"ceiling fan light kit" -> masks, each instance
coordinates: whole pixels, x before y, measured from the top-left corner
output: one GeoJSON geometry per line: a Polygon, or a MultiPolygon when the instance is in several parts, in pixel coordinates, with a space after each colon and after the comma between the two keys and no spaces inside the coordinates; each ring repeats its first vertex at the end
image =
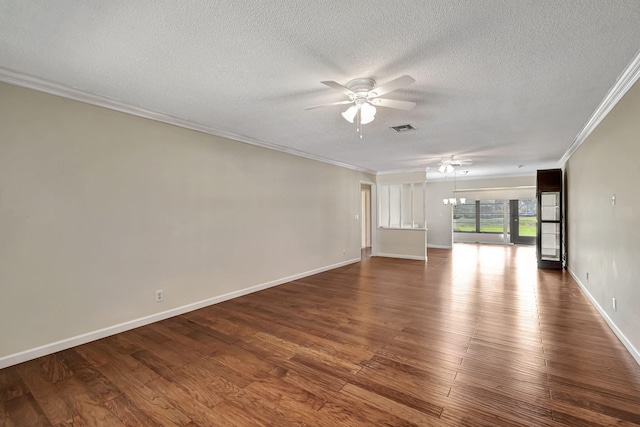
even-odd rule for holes
{"type": "Polygon", "coordinates": [[[455,167],[469,165],[473,164],[473,161],[471,159],[459,160],[454,160],[452,156],[451,158],[445,158],[441,159],[440,164],[438,170],[440,173],[447,174],[454,173],[455,167]]]}
{"type": "Polygon", "coordinates": [[[367,124],[373,121],[375,117],[376,112],[376,108],[372,105],[366,102],[362,102],[362,100],[356,100],[356,103],[343,112],[342,115],[345,119],[351,123],[353,123],[359,114],[359,124],[367,124]]]}
{"type": "Polygon", "coordinates": [[[342,101],[306,108],[311,109],[326,106],[335,105],[354,104],[341,114],[350,123],[356,123],[356,130],[362,139],[362,125],[370,123],[374,120],[377,111],[376,106],[406,110],[412,109],[416,104],[412,102],[378,98],[380,96],[415,82],[413,78],[407,75],[404,75],[381,86],[377,87],[374,79],[370,78],[357,78],[349,81],[345,87],[334,81],[326,81],[320,82],[341,92],[349,97],[349,101],[342,101]]]}
{"type": "Polygon", "coordinates": [[[451,164],[443,164],[438,168],[439,172],[446,174],[448,174],[454,172],[455,169],[454,168],[451,164]]]}

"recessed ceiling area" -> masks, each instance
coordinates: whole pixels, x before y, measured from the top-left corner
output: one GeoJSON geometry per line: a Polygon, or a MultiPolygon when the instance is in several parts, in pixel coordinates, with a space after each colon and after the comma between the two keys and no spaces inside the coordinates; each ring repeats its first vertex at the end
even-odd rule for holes
{"type": "Polygon", "coordinates": [[[275,2],[247,1],[185,2],[170,0],[156,2],[3,0],[0,4],[0,79],[27,82],[33,87],[50,85],[113,100],[119,104],[147,110],[214,133],[373,172],[428,169],[429,178],[438,179],[438,162],[443,158],[471,159],[468,177],[531,175],[539,168],[555,167],[640,47],[640,1],[555,0],[523,2],[483,1],[368,1],[328,2],[287,0],[275,2]],[[363,126],[363,139],[341,115],[347,106],[339,105],[309,110],[304,107],[345,100],[344,96],[320,82],[333,81],[343,85],[355,78],[367,77],[383,83],[404,75],[414,77],[415,83],[392,92],[392,99],[417,103],[410,111],[379,107],[374,121],[363,126]],[[416,130],[393,133],[388,128],[410,123],[416,130]]]}

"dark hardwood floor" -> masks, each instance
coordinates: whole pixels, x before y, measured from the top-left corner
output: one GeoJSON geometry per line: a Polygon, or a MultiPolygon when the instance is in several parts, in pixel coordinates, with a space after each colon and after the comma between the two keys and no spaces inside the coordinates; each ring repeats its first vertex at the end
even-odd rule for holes
{"type": "Polygon", "coordinates": [[[8,368],[0,370],[0,426],[122,426],[431,426],[640,426],[640,368],[603,321],[566,272],[536,270],[534,248],[472,245],[457,245],[453,251],[429,249],[428,262],[375,258],[256,293],[8,368]]]}

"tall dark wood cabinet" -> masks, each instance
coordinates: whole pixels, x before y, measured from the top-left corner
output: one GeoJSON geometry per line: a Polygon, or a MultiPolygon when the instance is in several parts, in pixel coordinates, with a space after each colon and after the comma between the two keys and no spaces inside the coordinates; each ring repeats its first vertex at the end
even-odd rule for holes
{"type": "Polygon", "coordinates": [[[563,208],[562,204],[563,200],[562,169],[537,170],[537,185],[536,192],[538,208],[537,209],[537,256],[538,268],[545,269],[563,269],[562,236],[563,230],[563,208]]]}

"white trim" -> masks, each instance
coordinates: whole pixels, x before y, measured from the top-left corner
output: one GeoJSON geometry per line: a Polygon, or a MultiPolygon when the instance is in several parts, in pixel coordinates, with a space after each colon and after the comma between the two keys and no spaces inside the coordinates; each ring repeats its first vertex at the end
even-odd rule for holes
{"type": "Polygon", "coordinates": [[[398,254],[381,253],[377,253],[375,256],[379,257],[396,258],[414,260],[420,260],[422,261],[426,260],[426,256],[417,256],[398,254]]]}
{"type": "MultiPolygon", "coordinates": [[[[375,253],[376,247],[376,235],[377,213],[377,202],[376,193],[377,191],[376,182],[360,180],[360,192],[363,184],[369,185],[371,194],[370,195],[370,216],[371,225],[370,223],[371,243],[371,254],[375,253]]],[[[360,225],[360,230],[363,229],[360,225]]],[[[360,236],[362,241],[362,235],[361,236],[360,236]]],[[[363,220],[361,217],[361,221],[363,220]]],[[[360,235],[362,232],[360,231],[360,235]]]]}
{"type": "Polygon", "coordinates": [[[14,85],[101,107],[173,125],[184,128],[265,148],[341,167],[375,175],[377,171],[345,163],[302,151],[244,135],[240,135],[218,129],[202,124],[143,107],[132,105],[125,102],[100,95],[94,94],[75,88],[0,67],[0,82],[5,82],[14,85]]]}
{"type": "Polygon", "coordinates": [[[536,189],[536,186],[514,186],[512,187],[501,187],[485,188],[481,188],[459,189],[454,189],[453,191],[454,193],[459,192],[468,192],[485,191],[508,190],[531,189],[536,189]]]}
{"type": "Polygon", "coordinates": [[[640,353],[619,329],[603,308],[599,304],[580,280],[576,274],[568,267],[567,270],[590,301],[598,311],[603,319],[604,319],[610,328],[619,339],[640,366],[640,353]]]}
{"type": "Polygon", "coordinates": [[[129,330],[212,305],[299,279],[333,269],[359,262],[361,258],[356,258],[275,280],[246,288],[179,307],[122,323],[41,346],[5,356],[0,358],[0,369],[60,351],[129,330]]]}
{"type": "Polygon", "coordinates": [[[390,185],[402,185],[417,184],[422,185],[426,184],[426,181],[401,181],[399,182],[385,182],[379,183],[377,184],[381,186],[385,185],[389,186],[390,185]]]}
{"type": "MultiPolygon", "coordinates": [[[[458,176],[456,179],[458,182],[466,180],[498,179],[508,178],[525,177],[531,177],[535,176],[535,173],[528,172],[516,173],[501,173],[477,174],[477,171],[472,171],[475,172],[462,176],[458,176]]],[[[438,172],[435,178],[432,176],[428,177],[428,182],[450,182],[454,181],[450,177],[451,174],[443,174],[438,172]]]]}
{"type": "Polygon", "coordinates": [[[619,101],[640,77],[640,49],[630,62],[600,103],[560,160],[558,165],[564,166],[569,159],[614,107],[619,101]]]}
{"type": "Polygon", "coordinates": [[[397,230],[416,231],[426,231],[429,229],[425,228],[410,228],[390,227],[377,227],[378,229],[385,230],[397,230]]]}
{"type": "Polygon", "coordinates": [[[452,249],[452,246],[444,245],[439,245],[427,244],[427,248],[445,249],[452,249]]]}

